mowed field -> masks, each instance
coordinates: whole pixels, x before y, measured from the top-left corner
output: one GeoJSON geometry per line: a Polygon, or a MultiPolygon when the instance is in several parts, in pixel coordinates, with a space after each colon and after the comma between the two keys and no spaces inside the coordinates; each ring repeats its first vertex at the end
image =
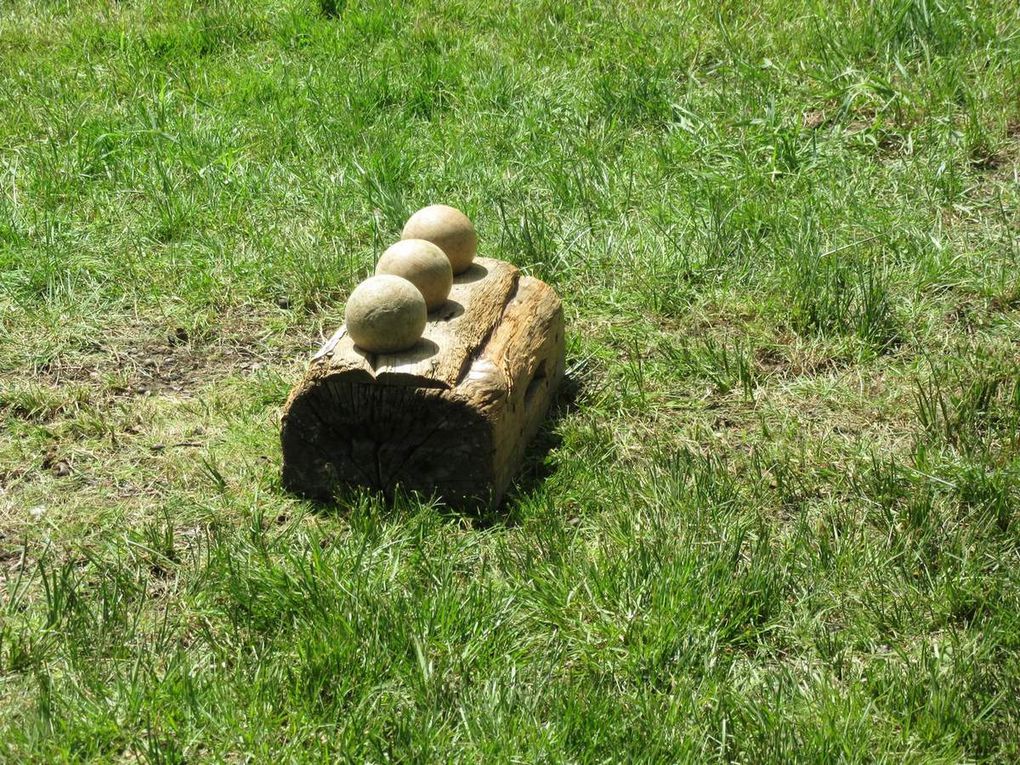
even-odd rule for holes
{"type": "Polygon", "coordinates": [[[1012,0],[669,2],[230,0],[0,0],[0,762],[705,762],[1011,762],[1020,758],[1020,14],[1012,0]],[[462,207],[478,226],[482,255],[504,259],[551,283],[565,300],[569,378],[503,510],[478,517],[408,496],[391,503],[356,492],[317,507],[280,489],[279,408],[314,350],[341,323],[345,298],[415,209],[436,201],[462,207]]]}

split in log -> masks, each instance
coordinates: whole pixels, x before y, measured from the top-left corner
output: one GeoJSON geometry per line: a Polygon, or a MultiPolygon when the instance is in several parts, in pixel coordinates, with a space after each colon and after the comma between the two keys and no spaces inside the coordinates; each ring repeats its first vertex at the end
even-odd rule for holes
{"type": "Polygon", "coordinates": [[[311,498],[330,499],[341,486],[358,485],[391,493],[397,486],[459,506],[494,505],[500,501],[522,461],[526,445],[537,432],[564,371],[564,324],[560,300],[549,286],[500,261],[479,257],[467,271],[455,278],[448,302],[430,315],[422,340],[407,352],[372,355],[353,345],[343,326],[316,354],[305,377],[293,390],[285,406],[282,419],[283,479],[286,488],[311,498]]]}

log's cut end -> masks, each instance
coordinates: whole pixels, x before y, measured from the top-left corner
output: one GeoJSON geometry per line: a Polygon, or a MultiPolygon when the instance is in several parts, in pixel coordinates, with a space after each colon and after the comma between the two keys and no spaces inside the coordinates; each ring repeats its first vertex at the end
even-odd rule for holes
{"type": "Polygon", "coordinates": [[[481,415],[454,397],[438,395],[437,389],[391,386],[347,380],[336,374],[315,380],[294,397],[284,419],[282,431],[284,485],[291,490],[314,499],[329,500],[342,486],[361,486],[389,493],[398,486],[430,496],[437,495],[457,503],[485,500],[485,488],[492,484],[491,466],[485,457],[491,450],[490,431],[481,415]]]}
{"type": "Polygon", "coordinates": [[[527,443],[538,430],[564,371],[564,324],[560,300],[547,284],[521,274],[509,264],[478,258],[476,271],[457,278],[450,304],[431,315],[422,349],[392,356],[371,357],[348,342],[342,329],[318,352],[303,380],[294,388],[284,408],[281,433],[284,485],[293,492],[328,501],[343,486],[361,486],[389,493],[398,487],[459,506],[494,505],[500,501],[523,459],[527,443]]]}

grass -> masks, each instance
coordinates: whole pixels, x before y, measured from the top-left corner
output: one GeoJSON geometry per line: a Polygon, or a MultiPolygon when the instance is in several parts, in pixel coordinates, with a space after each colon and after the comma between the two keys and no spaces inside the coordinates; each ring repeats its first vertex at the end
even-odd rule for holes
{"type": "Polygon", "coordinates": [[[673,3],[310,0],[133,2],[0,0],[0,759],[11,762],[460,761],[1012,762],[1020,758],[1020,372],[1017,354],[1020,248],[1020,15],[1007,0],[673,3]],[[436,200],[463,207],[479,228],[484,254],[508,260],[557,287],[569,316],[568,389],[502,513],[473,518],[407,496],[390,505],[357,493],[316,508],[280,490],[277,412],[311,352],[339,324],[345,297],[414,209],[436,200]]]}

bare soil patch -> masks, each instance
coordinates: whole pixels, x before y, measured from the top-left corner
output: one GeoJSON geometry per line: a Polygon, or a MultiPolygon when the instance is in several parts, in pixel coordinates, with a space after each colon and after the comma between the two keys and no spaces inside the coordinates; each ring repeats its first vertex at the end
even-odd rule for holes
{"type": "Polygon", "coordinates": [[[133,325],[99,342],[87,352],[57,357],[33,376],[37,382],[58,387],[72,383],[98,388],[107,395],[126,397],[169,394],[188,397],[203,387],[231,376],[250,374],[262,369],[284,366],[312,350],[316,341],[311,334],[296,327],[280,332],[265,329],[267,324],[254,317],[227,316],[223,322],[193,338],[185,327],[175,327],[168,331],[157,330],[148,325],[133,325]]]}

